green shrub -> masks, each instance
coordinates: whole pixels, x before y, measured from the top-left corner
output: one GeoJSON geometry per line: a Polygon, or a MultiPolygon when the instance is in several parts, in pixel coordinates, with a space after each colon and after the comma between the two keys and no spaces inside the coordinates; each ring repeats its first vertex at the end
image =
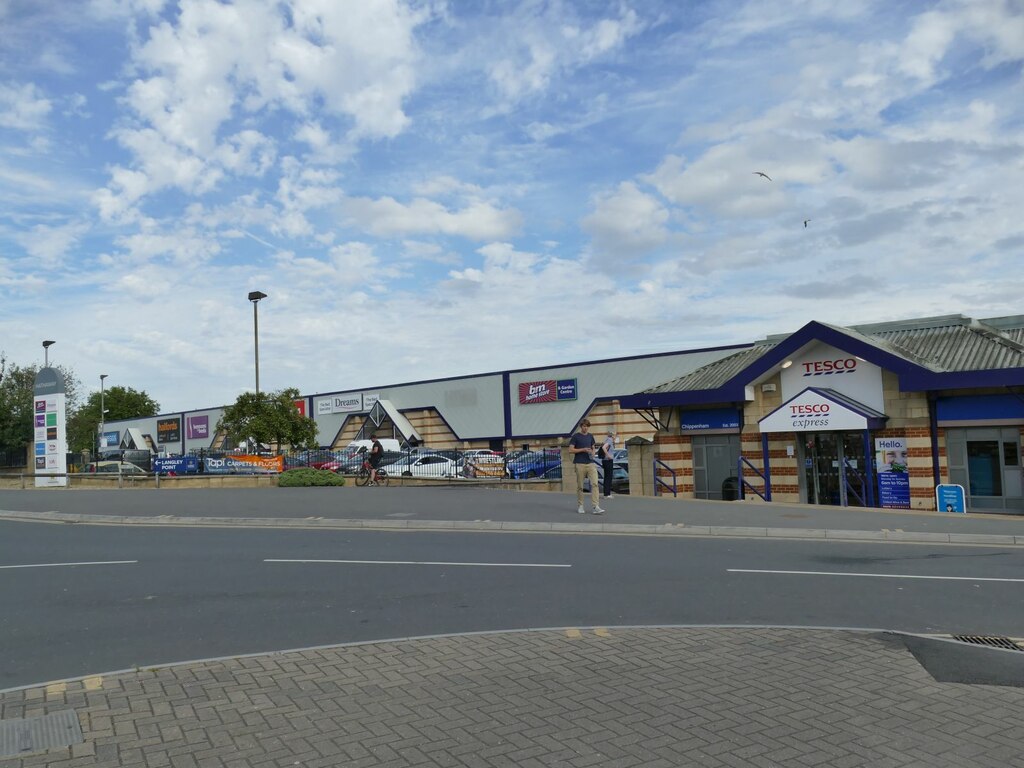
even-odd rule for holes
{"type": "Polygon", "coordinates": [[[296,468],[284,472],[279,475],[278,487],[338,486],[345,486],[345,478],[331,471],[311,468],[296,468]]]}

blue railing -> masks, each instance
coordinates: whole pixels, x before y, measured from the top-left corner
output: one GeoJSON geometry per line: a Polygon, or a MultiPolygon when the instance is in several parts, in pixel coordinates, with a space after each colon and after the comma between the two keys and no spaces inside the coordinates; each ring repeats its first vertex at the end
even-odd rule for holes
{"type": "Polygon", "coordinates": [[[653,468],[654,488],[655,496],[660,495],[659,490],[662,487],[671,492],[675,498],[677,495],[676,472],[663,462],[656,459],[653,462],[653,468]],[[671,475],[671,486],[666,482],[660,479],[658,475],[658,469],[659,465],[671,475]]]}
{"type": "Polygon", "coordinates": [[[849,498],[851,495],[858,501],[861,506],[867,506],[864,497],[856,491],[853,485],[850,481],[851,472],[855,478],[860,481],[860,487],[862,491],[868,487],[864,476],[856,468],[851,465],[849,460],[844,458],[845,471],[843,473],[843,481],[846,487],[847,497],[847,504],[849,504],[849,498]]]}
{"type": "Polygon", "coordinates": [[[770,475],[763,473],[755,467],[745,457],[740,457],[737,464],[740,498],[745,500],[745,492],[748,489],[764,501],[771,501],[770,475]],[[764,493],[762,493],[745,479],[743,469],[745,464],[755,476],[760,477],[763,483],[764,493]]]}

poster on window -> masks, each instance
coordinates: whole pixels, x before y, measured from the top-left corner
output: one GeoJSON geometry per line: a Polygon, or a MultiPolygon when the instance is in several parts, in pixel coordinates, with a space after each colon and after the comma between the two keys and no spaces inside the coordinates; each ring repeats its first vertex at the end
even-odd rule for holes
{"type": "Polygon", "coordinates": [[[875,438],[876,473],[878,478],[879,498],[880,504],[884,508],[909,509],[911,505],[906,442],[906,438],[875,438]]]}

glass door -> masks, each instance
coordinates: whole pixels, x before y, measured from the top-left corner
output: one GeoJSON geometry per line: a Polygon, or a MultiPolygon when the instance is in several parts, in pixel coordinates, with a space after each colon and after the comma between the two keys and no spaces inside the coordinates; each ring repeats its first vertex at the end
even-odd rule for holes
{"type": "Polygon", "coordinates": [[[823,504],[845,506],[864,506],[866,497],[865,464],[863,434],[859,432],[814,432],[801,434],[800,438],[803,451],[804,479],[807,502],[811,504],[823,504]]]}

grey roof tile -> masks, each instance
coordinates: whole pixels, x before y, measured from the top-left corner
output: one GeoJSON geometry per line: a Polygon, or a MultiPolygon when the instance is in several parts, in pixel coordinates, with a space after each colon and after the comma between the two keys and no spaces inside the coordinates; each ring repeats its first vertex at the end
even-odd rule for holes
{"type": "MultiPolygon", "coordinates": [[[[1024,315],[976,320],[960,315],[943,316],[845,327],[821,323],[834,330],[936,372],[953,372],[1010,368],[1024,368],[1024,315]]],[[[789,335],[775,335],[748,348],[698,369],[689,374],[649,389],[645,393],[662,393],[716,389],[783,341],[789,335]]]]}

